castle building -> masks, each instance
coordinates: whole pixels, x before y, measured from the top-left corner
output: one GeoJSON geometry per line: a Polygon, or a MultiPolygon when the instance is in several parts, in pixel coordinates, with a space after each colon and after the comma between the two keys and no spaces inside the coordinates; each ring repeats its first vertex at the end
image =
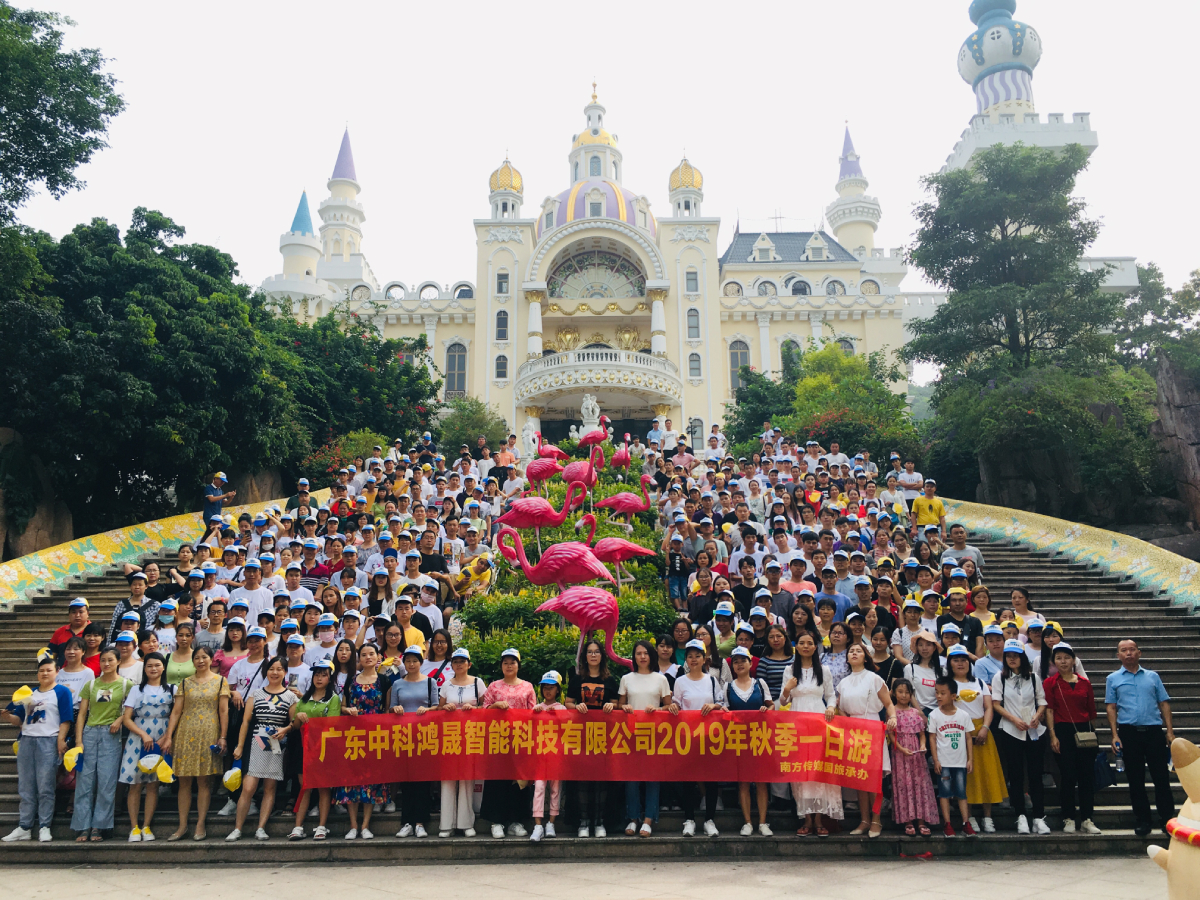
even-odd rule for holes
{"type": "MultiPolygon", "coordinates": [[[[334,311],[371,318],[388,338],[425,335],[447,399],[471,394],[496,407],[515,432],[529,424],[557,440],[578,420],[585,396],[594,397],[617,431],[645,434],[654,418],[668,418],[696,439],[723,420],[745,364],[767,373],[780,370],[782,347],[835,341],[848,353],[865,353],[906,343],[905,321],[932,314],[941,295],[903,292],[904,251],[875,246],[883,206],[868,191],[866,169],[846,129],[825,226],[811,232],[734,232],[722,251],[719,245],[720,219],[703,215],[705,179],[695,162],[685,157],[666,177],[666,203],[656,216],[649,196],[625,186],[623,155],[593,86],[581,131],[569,140],[566,188],[526,207],[524,175],[506,158],[488,178],[488,216],[474,220],[477,253],[474,277],[450,284],[378,281],[363,254],[365,214],[347,129],[342,141],[315,232],[306,195],[302,195],[291,228],[279,238],[284,270],[261,286],[271,300],[303,321],[334,311]]],[[[1039,120],[1032,99],[1032,75],[1043,48],[1035,30],[1012,19],[1016,0],[974,0],[969,12],[977,28],[960,49],[959,70],[977,94],[977,112],[946,166],[965,166],[980,147],[1021,140],[1050,148],[1076,142],[1096,148],[1087,114],[1039,120]]],[[[1131,257],[1110,280],[1115,291],[1137,285],[1131,257]]]]}

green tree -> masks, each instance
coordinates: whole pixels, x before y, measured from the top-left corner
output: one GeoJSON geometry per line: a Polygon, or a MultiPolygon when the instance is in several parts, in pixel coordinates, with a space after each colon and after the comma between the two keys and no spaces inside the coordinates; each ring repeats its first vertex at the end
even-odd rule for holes
{"type": "Polygon", "coordinates": [[[485,436],[488,446],[495,452],[507,439],[508,431],[505,421],[500,415],[497,409],[474,397],[461,397],[447,402],[448,411],[438,424],[439,445],[448,459],[456,459],[461,445],[466,443],[473,451],[480,435],[485,436]]]}
{"type": "Polygon", "coordinates": [[[73,24],[70,20],[48,12],[15,9],[5,0],[0,0],[0,201],[0,223],[12,221],[15,210],[30,198],[39,183],[55,198],[83,185],[74,172],[105,146],[108,123],[125,105],[115,90],[116,78],[102,71],[106,59],[95,48],[64,52],[61,26],[73,24]]]}
{"type": "Polygon", "coordinates": [[[1008,146],[997,145],[981,152],[971,167],[925,177],[923,183],[934,199],[917,207],[919,228],[908,258],[931,282],[948,290],[947,300],[932,316],[909,324],[915,336],[901,351],[905,360],[932,362],[948,372],[1023,370],[1044,361],[1107,354],[1112,338],[1103,333],[1117,321],[1122,303],[1120,296],[1099,291],[1105,271],[1083,272],[1077,262],[1098,235],[1099,223],[1086,217],[1086,203],[1072,196],[1078,174],[1088,165],[1086,151],[1071,144],[1060,153],[1019,144],[1008,146]]]}
{"type": "Polygon", "coordinates": [[[1179,290],[1173,290],[1165,284],[1161,270],[1152,262],[1145,266],[1138,265],[1139,288],[1128,296],[1122,314],[1112,330],[1116,357],[1126,366],[1139,365],[1153,370],[1157,350],[1161,345],[1174,343],[1195,330],[1197,316],[1200,312],[1200,270],[1193,271],[1188,281],[1179,290]]]}

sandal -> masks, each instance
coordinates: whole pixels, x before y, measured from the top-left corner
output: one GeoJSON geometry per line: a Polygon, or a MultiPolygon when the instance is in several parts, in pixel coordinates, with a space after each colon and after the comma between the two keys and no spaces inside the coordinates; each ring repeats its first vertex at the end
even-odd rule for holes
{"type": "Polygon", "coordinates": [[[816,829],[816,835],[819,837],[827,837],[830,835],[830,831],[826,827],[822,826],[818,826],[816,829]]]}
{"type": "Polygon", "coordinates": [[[908,836],[916,836],[916,830],[912,823],[905,824],[905,834],[908,836]]]}
{"type": "Polygon", "coordinates": [[[83,843],[88,841],[89,837],[88,838],[89,833],[85,830],[78,835],[76,839],[76,843],[83,843]]]}
{"type": "Polygon", "coordinates": [[[93,828],[91,831],[90,839],[89,837],[90,842],[103,842],[103,837],[101,829],[97,828],[93,828]]]}
{"type": "Polygon", "coordinates": [[[867,833],[870,829],[871,825],[869,822],[863,821],[855,828],[848,833],[851,835],[856,835],[860,836],[867,833]]]}
{"type": "Polygon", "coordinates": [[[923,836],[927,837],[931,836],[931,829],[925,824],[919,825],[919,833],[923,836]]]}
{"type": "Polygon", "coordinates": [[[811,832],[809,825],[805,824],[800,826],[796,832],[798,836],[805,837],[809,836],[811,832]]]}
{"type": "Polygon", "coordinates": [[[875,839],[881,836],[882,832],[882,823],[880,819],[875,819],[871,822],[868,834],[868,838],[875,839]]]}

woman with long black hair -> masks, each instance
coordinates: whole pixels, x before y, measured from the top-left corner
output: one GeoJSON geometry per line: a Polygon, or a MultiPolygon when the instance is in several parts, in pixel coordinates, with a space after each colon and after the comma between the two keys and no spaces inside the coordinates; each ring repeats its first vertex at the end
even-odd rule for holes
{"type": "MultiPolygon", "coordinates": [[[[619,694],[618,681],[609,674],[607,658],[602,643],[593,639],[585,644],[580,664],[572,673],[565,701],[566,707],[581,714],[594,710],[609,714],[615,708],[619,694]]],[[[578,835],[582,839],[591,836],[593,825],[596,838],[606,836],[604,817],[607,798],[607,782],[577,782],[579,795],[580,819],[578,835]]]]}
{"type": "MultiPolygon", "coordinates": [[[[832,673],[820,661],[817,641],[810,632],[800,632],[795,647],[796,653],[790,676],[783,685],[780,703],[791,711],[823,714],[828,722],[834,717],[835,697],[832,673]]],[[[823,837],[830,835],[822,817],[839,820],[843,818],[842,794],[839,786],[813,782],[793,782],[791,787],[798,815],[804,820],[797,832],[800,837],[814,834],[823,837]]]]}
{"type": "Polygon", "coordinates": [[[1043,785],[1044,749],[1041,739],[1046,730],[1042,722],[1047,707],[1043,684],[1034,676],[1028,657],[1019,641],[1009,639],[1003,649],[1003,669],[993,678],[992,691],[993,708],[1001,717],[998,739],[998,746],[1008,787],[1009,798],[1017,818],[1018,834],[1030,834],[1031,827],[1026,815],[1024,784],[1027,778],[1033,818],[1032,830],[1038,834],[1049,834],[1050,830],[1044,819],[1044,789],[1043,785]]]}
{"type": "Polygon", "coordinates": [[[300,700],[284,683],[287,668],[284,658],[276,656],[263,662],[261,670],[265,684],[251,691],[246,700],[246,708],[233,757],[241,760],[248,750],[249,762],[244,775],[242,793],[238,803],[235,827],[226,838],[229,843],[239,839],[260,780],[264,786],[255,836],[258,841],[269,840],[269,835],[265,827],[273,810],[277,786],[284,776],[283,758],[289,736],[299,732],[300,726],[291,719],[291,708],[300,700]]]}

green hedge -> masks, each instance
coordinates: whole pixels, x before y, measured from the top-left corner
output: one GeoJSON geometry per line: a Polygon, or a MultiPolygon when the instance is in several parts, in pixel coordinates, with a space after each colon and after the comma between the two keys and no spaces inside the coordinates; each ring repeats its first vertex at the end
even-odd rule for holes
{"type": "MultiPolygon", "coordinates": [[[[471,600],[459,614],[466,627],[483,634],[512,628],[557,626],[561,620],[555,613],[539,613],[535,611],[545,600],[554,595],[553,591],[532,593],[488,595],[471,600]]],[[[668,631],[675,618],[674,611],[657,598],[640,593],[626,591],[618,598],[619,620],[618,625],[620,629],[636,628],[658,634],[668,631]]]]}
{"type": "MultiPolygon", "coordinates": [[[[572,627],[563,630],[552,626],[540,628],[519,626],[510,628],[493,630],[485,635],[470,629],[464,632],[462,643],[472,651],[471,671],[489,683],[502,676],[500,668],[500,657],[504,650],[514,646],[522,654],[521,677],[536,684],[547,670],[554,669],[564,677],[564,687],[570,671],[574,669],[579,640],[579,629],[572,627]]],[[[628,658],[636,640],[654,640],[651,632],[635,629],[618,631],[613,643],[619,655],[628,658]]],[[[613,676],[618,677],[624,673],[624,669],[609,662],[613,676]]]]}

